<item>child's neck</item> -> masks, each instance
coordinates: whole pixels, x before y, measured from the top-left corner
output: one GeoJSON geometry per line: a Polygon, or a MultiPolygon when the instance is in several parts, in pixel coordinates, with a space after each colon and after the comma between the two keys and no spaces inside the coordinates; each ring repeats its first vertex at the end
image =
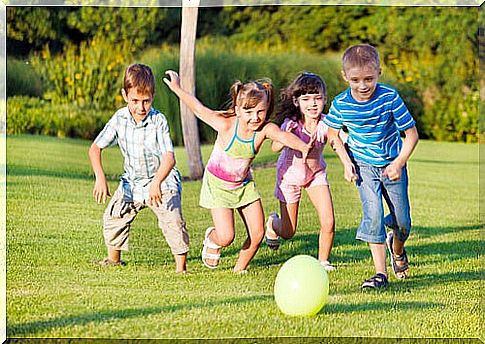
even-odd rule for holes
{"type": "Polygon", "coordinates": [[[307,131],[310,133],[316,132],[315,131],[318,125],[319,119],[320,118],[308,118],[302,117],[302,122],[305,129],[307,131]]]}

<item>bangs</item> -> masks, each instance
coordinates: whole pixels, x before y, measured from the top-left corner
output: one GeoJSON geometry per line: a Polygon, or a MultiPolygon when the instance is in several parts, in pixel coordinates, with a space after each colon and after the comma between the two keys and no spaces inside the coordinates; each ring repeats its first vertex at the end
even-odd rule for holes
{"type": "Polygon", "coordinates": [[[326,89],[325,85],[321,80],[320,78],[305,77],[301,79],[293,93],[293,95],[297,98],[302,95],[309,94],[317,94],[322,93],[320,94],[325,95],[326,91],[326,89]]]}
{"type": "Polygon", "coordinates": [[[250,109],[255,107],[260,103],[265,100],[267,101],[267,97],[265,92],[255,89],[253,89],[243,95],[242,93],[238,100],[239,106],[240,106],[244,109],[250,109]]]}

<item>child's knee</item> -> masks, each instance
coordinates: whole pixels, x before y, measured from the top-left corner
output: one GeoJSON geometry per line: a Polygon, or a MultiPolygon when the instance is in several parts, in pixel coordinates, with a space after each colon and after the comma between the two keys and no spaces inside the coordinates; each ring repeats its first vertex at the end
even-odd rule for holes
{"type": "Polygon", "coordinates": [[[335,223],[334,219],[326,219],[320,222],[320,232],[325,233],[333,233],[335,230],[335,223]]]}
{"type": "Polygon", "coordinates": [[[233,241],[235,237],[234,233],[227,232],[225,231],[220,231],[222,232],[217,232],[217,242],[216,242],[218,245],[226,247],[230,245],[233,241]]]}

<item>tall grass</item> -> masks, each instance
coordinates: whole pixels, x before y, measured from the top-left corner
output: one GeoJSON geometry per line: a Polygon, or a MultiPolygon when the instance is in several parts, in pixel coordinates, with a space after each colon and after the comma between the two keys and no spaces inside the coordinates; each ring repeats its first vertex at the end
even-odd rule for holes
{"type": "Polygon", "coordinates": [[[39,97],[43,95],[43,87],[41,79],[39,75],[29,63],[12,57],[7,58],[7,69],[6,92],[7,97],[18,95],[26,96],[39,97]]]}
{"type": "MultiPolygon", "coordinates": [[[[239,51],[235,52],[216,47],[203,45],[196,51],[196,87],[197,97],[207,106],[214,109],[222,109],[230,99],[229,92],[230,86],[237,80],[244,82],[265,78],[271,79],[275,88],[275,96],[278,100],[280,90],[285,87],[302,71],[310,71],[321,75],[327,83],[329,100],[345,87],[340,77],[340,67],[337,61],[318,55],[300,52],[288,53],[275,53],[263,52],[249,53],[245,51],[239,51]]],[[[154,106],[161,110],[169,119],[171,126],[173,140],[176,145],[182,145],[182,139],[178,100],[163,82],[164,72],[168,69],[178,70],[179,59],[178,50],[172,48],[158,49],[148,51],[140,57],[140,60],[152,67],[156,76],[157,84],[154,106]]],[[[213,142],[215,136],[213,131],[204,124],[200,124],[201,136],[205,142],[213,142]]]]}

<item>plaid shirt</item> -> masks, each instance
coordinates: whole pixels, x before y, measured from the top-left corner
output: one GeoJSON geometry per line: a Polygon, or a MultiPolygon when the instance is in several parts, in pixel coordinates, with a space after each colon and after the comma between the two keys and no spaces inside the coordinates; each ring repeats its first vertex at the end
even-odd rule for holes
{"type": "MultiPolygon", "coordinates": [[[[124,159],[124,172],[120,179],[120,183],[122,187],[124,200],[129,202],[136,201],[142,202],[148,199],[150,183],[160,166],[162,155],[167,152],[173,152],[173,145],[170,137],[168,124],[164,115],[155,109],[151,108],[146,118],[137,124],[132,117],[127,106],[120,109],[115,113],[96,138],[94,142],[101,149],[118,144],[124,159]]],[[[161,189],[181,191],[181,179],[179,171],[174,167],[161,184],[161,189]]]]}

